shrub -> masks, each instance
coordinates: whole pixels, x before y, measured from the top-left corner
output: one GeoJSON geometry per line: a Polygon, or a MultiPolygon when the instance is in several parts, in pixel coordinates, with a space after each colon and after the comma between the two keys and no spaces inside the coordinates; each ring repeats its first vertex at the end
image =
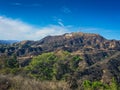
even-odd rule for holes
{"type": "Polygon", "coordinates": [[[33,58],[33,59],[29,66],[28,66],[24,69],[27,70],[29,72],[29,76],[40,79],[41,80],[51,80],[53,77],[53,65],[57,59],[57,57],[52,53],[45,53],[43,54],[38,56],[33,58]]]}
{"type": "Polygon", "coordinates": [[[6,64],[5,62],[6,66],[6,67],[11,68],[18,68],[19,67],[19,63],[17,59],[16,55],[13,55],[13,56],[6,59],[6,64]]]}
{"type": "Polygon", "coordinates": [[[83,86],[84,90],[119,90],[119,87],[113,78],[113,82],[112,80],[111,85],[105,84],[99,81],[90,82],[89,80],[85,80],[83,83],[83,86]]]}

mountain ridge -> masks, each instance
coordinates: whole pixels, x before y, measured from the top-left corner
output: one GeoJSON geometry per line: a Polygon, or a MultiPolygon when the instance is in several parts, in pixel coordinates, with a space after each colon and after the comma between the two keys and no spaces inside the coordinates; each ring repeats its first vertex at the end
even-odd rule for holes
{"type": "MultiPolygon", "coordinates": [[[[84,52],[92,52],[100,50],[106,51],[107,50],[115,50],[119,51],[120,49],[120,41],[118,40],[108,40],[98,34],[83,33],[79,32],[80,33],[67,33],[62,35],[52,36],[48,36],[42,39],[37,41],[33,41],[27,40],[15,43],[13,45],[9,46],[8,50],[7,50],[9,54],[13,54],[14,53],[18,55],[18,56],[30,54],[36,54],[36,55],[40,54],[44,52],[48,52],[58,50],[60,49],[65,50],[71,52],[75,52],[79,50],[79,51],[84,52]],[[12,46],[12,52],[9,52],[9,50],[12,46]]],[[[6,48],[4,48],[0,54],[5,52],[6,48]]]]}

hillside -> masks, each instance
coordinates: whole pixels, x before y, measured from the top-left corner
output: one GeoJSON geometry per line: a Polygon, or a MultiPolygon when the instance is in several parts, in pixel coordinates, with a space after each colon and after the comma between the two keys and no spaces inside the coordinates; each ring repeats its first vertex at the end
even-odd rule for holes
{"type": "MultiPolygon", "coordinates": [[[[14,76],[20,75],[20,77],[24,77],[28,80],[27,78],[40,80],[41,81],[47,80],[52,82],[57,81],[59,82],[63,81],[69,86],[65,86],[74,90],[76,89],[81,90],[89,90],[84,87],[88,88],[93,85],[90,90],[102,90],[106,89],[111,90],[114,86],[115,90],[119,89],[120,79],[120,41],[114,40],[108,40],[101,36],[97,34],[83,33],[79,32],[81,33],[68,33],[63,35],[55,36],[48,36],[38,41],[27,41],[29,40],[19,42],[14,44],[0,47],[0,60],[1,68],[0,66],[1,72],[0,70],[1,75],[5,74],[5,76],[9,74],[16,75],[14,76]],[[113,87],[109,87],[109,85],[113,85],[113,87]]],[[[62,88],[58,90],[68,90],[70,89],[65,89],[62,88]]],[[[61,86],[58,87],[61,88],[61,86]]],[[[35,89],[38,90],[40,89],[35,89]]],[[[48,90],[50,89],[45,89],[48,90]]]]}

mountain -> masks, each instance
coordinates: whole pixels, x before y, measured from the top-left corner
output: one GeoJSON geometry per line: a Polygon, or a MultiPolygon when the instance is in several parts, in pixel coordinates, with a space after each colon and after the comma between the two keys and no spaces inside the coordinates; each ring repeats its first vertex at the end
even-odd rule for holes
{"type": "Polygon", "coordinates": [[[2,47],[2,52],[0,53],[4,53],[6,49],[7,49],[8,53],[7,51],[6,54],[10,54],[10,55],[14,53],[18,55],[17,56],[34,55],[38,55],[45,52],[49,52],[59,50],[65,50],[71,52],[75,52],[80,51],[81,53],[88,52],[94,52],[92,53],[99,51],[119,51],[120,49],[120,41],[114,40],[108,40],[101,36],[97,34],[81,33],[82,32],[78,33],[70,33],[62,35],[56,36],[48,36],[38,41],[27,41],[29,40],[19,42],[14,44],[11,46],[7,48],[5,48],[3,49],[2,47]]]}
{"type": "Polygon", "coordinates": [[[18,42],[17,40],[0,40],[0,44],[12,44],[18,42]]]}
{"type": "MultiPolygon", "coordinates": [[[[53,36],[48,36],[42,39],[37,41],[33,41],[27,40],[15,43],[11,45],[3,46],[0,49],[0,54],[5,54],[9,56],[13,54],[15,54],[20,57],[27,56],[35,56],[46,52],[50,52],[60,50],[64,50],[73,53],[78,53],[82,55],[84,55],[88,53],[94,54],[95,53],[104,53],[104,56],[108,56],[106,55],[112,52],[115,52],[120,51],[120,41],[114,40],[108,40],[101,36],[97,34],[84,33],[80,32],[78,33],[67,33],[63,35],[53,36]]],[[[95,62],[94,60],[93,64],[95,62]]],[[[92,65],[92,62],[91,63],[92,65]]]]}
{"type": "Polygon", "coordinates": [[[95,50],[106,50],[104,49],[111,50],[119,50],[120,48],[120,41],[112,40],[108,40],[101,36],[97,34],[80,33],[69,33],[71,34],[66,34],[59,36],[50,36],[46,37],[41,40],[34,43],[33,46],[36,45],[34,46],[39,46],[45,50],[52,51],[53,49],[57,49],[59,48],[68,50],[72,52],[75,51],[80,50],[84,51],[95,50]]]}
{"type": "MultiPolygon", "coordinates": [[[[24,68],[24,67],[28,66],[30,70],[30,75],[38,77],[41,79],[42,76],[40,78],[39,75],[44,75],[43,76],[47,75],[44,70],[49,70],[49,69],[54,71],[58,68],[58,72],[55,77],[59,80],[64,79],[62,78],[66,76],[68,78],[67,81],[71,86],[71,82],[74,88],[74,86],[82,85],[83,81],[87,80],[94,81],[99,81],[106,84],[111,85],[113,78],[115,79],[118,84],[120,84],[120,41],[118,40],[108,40],[105,38],[97,34],[85,33],[80,32],[78,33],[67,33],[63,35],[53,36],[48,36],[40,40],[36,41],[30,41],[28,40],[15,43],[11,45],[5,46],[0,47],[0,56],[4,55],[8,56],[17,55],[17,59],[19,60],[19,64],[24,68]],[[37,64],[40,63],[44,63],[41,65],[45,66],[43,70],[41,70],[45,73],[40,74],[41,72],[39,68],[35,69],[35,67],[41,67],[43,66],[37,64]],[[79,60],[78,56],[82,58],[79,60]],[[43,60],[39,62],[40,58],[43,60]],[[49,67],[49,68],[46,67],[50,66],[49,67]],[[74,60],[75,57],[75,62],[74,60]],[[53,60],[52,62],[50,61],[53,60]]],[[[54,75],[56,74],[51,74],[54,75]]]]}

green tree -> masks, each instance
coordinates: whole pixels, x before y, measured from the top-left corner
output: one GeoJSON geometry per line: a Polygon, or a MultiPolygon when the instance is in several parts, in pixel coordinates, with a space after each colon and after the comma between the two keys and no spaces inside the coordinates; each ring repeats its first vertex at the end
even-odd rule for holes
{"type": "Polygon", "coordinates": [[[30,65],[25,68],[29,73],[30,76],[37,78],[41,80],[51,80],[53,77],[53,65],[57,59],[57,57],[52,53],[45,53],[43,54],[33,58],[32,63],[31,61],[30,65]]]}
{"type": "Polygon", "coordinates": [[[17,59],[17,56],[16,55],[12,55],[12,57],[7,58],[6,61],[6,67],[11,68],[18,68],[19,67],[19,63],[17,59]]]}

